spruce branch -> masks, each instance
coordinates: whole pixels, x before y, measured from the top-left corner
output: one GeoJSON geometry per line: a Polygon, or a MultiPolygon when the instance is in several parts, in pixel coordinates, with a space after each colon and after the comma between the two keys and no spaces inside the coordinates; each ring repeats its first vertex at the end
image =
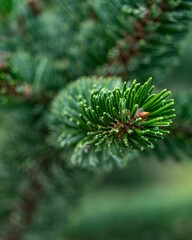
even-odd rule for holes
{"type": "Polygon", "coordinates": [[[46,93],[42,91],[37,92],[33,91],[33,89],[31,85],[27,83],[18,81],[18,79],[13,79],[15,78],[14,73],[11,72],[8,65],[4,63],[0,63],[0,98],[3,97],[10,97],[13,99],[17,99],[22,100],[29,103],[40,103],[44,105],[48,105],[50,103],[51,97],[46,93]]]}
{"type": "Polygon", "coordinates": [[[192,119],[191,106],[192,96],[191,91],[187,91],[189,92],[174,94],[175,103],[175,107],[177,115],[174,120],[173,124],[170,127],[170,134],[164,139],[160,143],[155,143],[155,149],[151,150],[150,151],[146,149],[147,156],[154,156],[161,161],[162,161],[168,158],[179,161],[183,160],[183,158],[188,158],[192,156],[192,151],[191,147],[192,143],[192,119]]]}
{"type": "MultiPolygon", "coordinates": [[[[63,4],[66,12],[58,17],[58,12],[50,16],[50,11],[36,18],[43,10],[39,0],[27,0],[27,11],[23,12],[18,20],[20,30],[15,29],[16,40],[13,40],[10,33],[10,43],[6,42],[6,51],[13,51],[17,49],[31,52],[31,55],[44,54],[44,59],[51,55],[54,62],[59,63],[59,74],[57,75],[53,65],[46,65],[42,57],[33,64],[25,65],[26,72],[31,74],[24,74],[20,71],[22,79],[20,83],[10,80],[0,79],[0,95],[4,98],[18,99],[31,104],[35,103],[37,107],[41,104],[48,106],[53,96],[48,93],[56,93],[61,87],[66,86],[65,82],[74,79],[74,75],[80,76],[93,73],[101,75],[136,76],[142,80],[149,73],[153,75],[153,71],[160,65],[161,69],[168,61],[170,67],[171,57],[176,54],[178,41],[187,31],[187,27],[191,14],[191,1],[153,0],[123,1],[125,0],[109,1],[97,0],[95,4],[105,2],[107,7],[113,5],[114,12],[100,9],[107,21],[101,22],[99,28],[96,22],[101,20],[92,5],[88,9],[91,22],[83,23],[84,14],[79,18],[77,12],[81,13],[78,1],[57,1],[63,4]],[[52,71],[44,71],[43,65],[52,71]],[[65,22],[65,26],[59,27],[61,22],[65,22]],[[29,7],[32,13],[28,18],[29,7]],[[130,31],[127,26],[133,24],[130,31]],[[93,36],[87,39],[87,33],[93,36]],[[62,76],[61,82],[57,76],[62,76]],[[80,45],[76,42],[80,38],[80,45]],[[78,37],[78,31],[82,31],[78,37]],[[57,87],[53,88],[55,82],[57,87]],[[95,30],[90,33],[90,29],[95,30]],[[67,36],[65,40],[62,36],[67,36]],[[26,79],[30,75],[31,79],[26,79]],[[108,27],[111,23],[112,27],[108,27]]],[[[124,165],[134,152],[155,147],[155,151],[161,155],[158,151],[162,144],[171,152],[177,156],[176,150],[182,147],[186,136],[191,142],[191,123],[186,125],[180,120],[176,121],[168,131],[171,119],[175,116],[173,106],[174,101],[168,98],[171,93],[166,90],[156,93],[152,93],[151,78],[143,85],[135,81],[131,84],[123,83],[115,77],[111,78],[89,78],[79,79],[64,89],[55,100],[51,108],[50,123],[51,135],[49,141],[61,151],[67,160],[69,155],[69,164],[92,168],[98,166],[109,167],[113,165],[124,165]],[[165,140],[163,139],[170,129],[172,133],[165,140]]],[[[30,224],[33,214],[45,191],[44,186],[39,177],[42,167],[47,166],[47,159],[39,163],[37,171],[33,167],[28,173],[26,189],[21,192],[20,199],[11,213],[5,229],[5,234],[0,240],[19,240],[30,224]]],[[[37,139],[37,145],[48,144],[42,133],[43,138],[37,139]]],[[[5,65],[0,64],[0,68],[5,75],[9,72],[5,65]]],[[[55,164],[59,166],[60,158],[53,154],[50,159],[56,159],[55,164]]],[[[42,108],[38,108],[41,116],[45,119],[42,108]]],[[[188,140],[188,148],[191,152],[191,144],[188,140]]],[[[23,61],[18,68],[23,70],[23,61]]],[[[28,128],[34,128],[33,121],[28,128]]],[[[34,142],[29,149],[33,150],[34,142]]],[[[29,57],[29,64],[33,61],[29,57]]],[[[165,155],[170,154],[164,150],[165,155]]],[[[34,135],[34,130],[29,134],[34,135]]],[[[87,184],[81,183],[81,187],[87,184]]],[[[15,62],[19,62],[17,57],[15,62]]],[[[72,184],[68,184],[70,189],[72,184]]]]}
{"type": "MultiPolygon", "coordinates": [[[[169,61],[170,64],[170,58],[175,57],[179,54],[178,41],[181,37],[187,33],[188,23],[192,17],[191,11],[192,9],[192,1],[180,1],[164,0],[158,1],[152,0],[150,1],[139,1],[135,4],[130,1],[126,4],[122,5],[120,10],[125,13],[131,18],[128,20],[132,22],[132,27],[123,30],[124,32],[121,38],[117,39],[116,43],[113,48],[109,51],[107,63],[102,66],[97,68],[96,73],[107,76],[116,75],[120,76],[124,78],[128,76],[134,77],[138,77],[138,69],[139,71],[139,76],[143,77],[146,73],[152,75],[154,71],[159,72],[162,68],[166,69],[169,61]],[[137,76],[134,75],[137,71],[137,76]]],[[[176,64],[177,60],[174,60],[172,64],[176,64]]]]}
{"type": "Polygon", "coordinates": [[[50,122],[53,135],[60,147],[66,147],[64,148],[74,147],[70,162],[75,165],[81,165],[87,167],[94,167],[98,165],[124,164],[129,158],[131,151],[135,149],[142,150],[147,147],[153,148],[153,143],[158,139],[163,139],[164,135],[170,131],[162,129],[172,123],[171,119],[175,116],[173,106],[174,102],[173,99],[167,99],[171,92],[165,89],[156,94],[152,93],[154,86],[151,86],[151,78],[143,86],[135,80],[130,86],[125,82],[122,86],[120,79],[112,78],[81,78],[67,88],[57,97],[52,106],[50,122]]]}
{"type": "Polygon", "coordinates": [[[144,40],[146,36],[145,30],[146,24],[147,26],[150,22],[150,8],[152,4],[152,2],[148,4],[148,5],[143,16],[139,19],[134,21],[133,26],[134,30],[132,35],[128,33],[125,33],[122,39],[118,41],[118,42],[114,48],[116,53],[115,56],[109,57],[108,59],[108,63],[103,66],[104,71],[106,75],[110,75],[112,74],[111,69],[115,66],[121,65],[123,67],[122,68],[118,74],[119,76],[124,77],[122,78],[127,77],[128,74],[127,69],[128,71],[127,66],[132,59],[138,55],[140,51],[138,43],[143,40],[144,40]]]}
{"type": "Polygon", "coordinates": [[[32,87],[28,84],[17,85],[12,83],[4,82],[0,80],[0,97],[9,97],[27,102],[31,104],[36,103],[40,103],[44,105],[49,105],[51,98],[50,96],[43,92],[37,93],[33,93],[32,87]]]}
{"type": "Polygon", "coordinates": [[[22,92],[17,90],[18,88],[18,86],[13,84],[10,84],[6,82],[0,82],[0,95],[3,96],[9,96],[17,98],[24,100],[29,100],[31,98],[32,94],[32,90],[28,84],[23,85],[22,88],[22,92]]]}

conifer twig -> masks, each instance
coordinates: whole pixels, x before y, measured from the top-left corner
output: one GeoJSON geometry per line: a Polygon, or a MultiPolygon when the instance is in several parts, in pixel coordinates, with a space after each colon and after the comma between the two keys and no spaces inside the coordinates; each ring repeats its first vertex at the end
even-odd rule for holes
{"type": "Polygon", "coordinates": [[[18,91],[18,85],[3,81],[2,82],[0,78],[0,96],[14,97],[14,98],[26,101],[30,103],[37,103],[35,102],[41,103],[44,105],[45,105],[49,104],[50,100],[51,100],[49,96],[43,92],[42,91],[38,93],[34,93],[31,86],[28,84],[24,84],[20,86],[22,89],[22,91],[18,91]]]}
{"type": "Polygon", "coordinates": [[[32,91],[30,86],[27,84],[23,85],[23,90],[22,92],[18,92],[17,89],[17,85],[10,84],[6,82],[2,82],[2,84],[0,81],[0,93],[1,91],[0,95],[3,96],[10,96],[25,100],[28,99],[28,100],[30,99],[32,95],[32,91]]]}
{"type": "MultiPolygon", "coordinates": [[[[123,38],[122,41],[126,43],[129,47],[129,49],[128,50],[121,46],[117,43],[115,48],[117,49],[117,53],[115,57],[113,58],[109,58],[107,63],[102,67],[104,67],[104,71],[106,76],[111,76],[110,69],[113,65],[118,63],[122,65],[123,69],[118,75],[124,79],[124,78],[128,76],[128,71],[127,66],[133,58],[137,56],[140,52],[139,46],[138,45],[139,41],[143,40],[151,33],[147,33],[145,32],[145,28],[150,22],[151,21],[156,22],[160,22],[159,16],[153,19],[150,18],[150,9],[154,2],[154,0],[150,0],[152,1],[148,1],[144,16],[140,19],[135,20],[133,24],[134,29],[134,33],[132,34],[125,33],[123,38]]],[[[162,11],[164,12],[168,10],[167,5],[168,0],[163,0],[159,6],[162,11]]]]}
{"type": "Polygon", "coordinates": [[[12,79],[12,75],[10,70],[7,64],[3,62],[0,61],[0,73],[2,74],[0,77],[0,96],[11,97],[22,100],[32,103],[42,103],[43,105],[47,105],[51,101],[51,97],[46,94],[48,93],[42,92],[44,91],[34,92],[32,87],[30,84],[26,83],[19,84],[12,79]]]}

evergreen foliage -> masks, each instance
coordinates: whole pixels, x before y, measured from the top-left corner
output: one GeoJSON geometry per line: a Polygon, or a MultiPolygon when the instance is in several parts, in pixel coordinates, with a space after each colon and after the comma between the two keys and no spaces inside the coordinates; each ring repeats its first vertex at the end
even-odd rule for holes
{"type": "Polygon", "coordinates": [[[170,126],[171,120],[175,115],[172,106],[174,104],[173,99],[166,99],[171,93],[165,89],[157,94],[151,94],[155,86],[151,86],[151,78],[143,85],[134,81],[129,87],[126,82],[122,85],[119,79],[112,78],[104,79],[103,78],[82,78],[71,84],[63,91],[53,103],[51,121],[53,131],[56,131],[56,136],[60,146],[68,147],[73,146],[74,150],[71,159],[72,164],[76,165],[91,166],[93,167],[99,164],[104,165],[113,160],[116,165],[120,165],[129,158],[130,149],[134,149],[143,150],[145,146],[153,148],[153,142],[158,139],[162,139],[165,134],[169,133],[168,129],[163,131],[162,127],[170,126]]]}
{"type": "Polygon", "coordinates": [[[54,233],[58,233],[56,239],[62,239],[63,223],[67,222],[69,210],[74,207],[87,186],[102,173],[101,169],[108,169],[114,165],[122,166],[130,159],[139,158],[145,155],[155,155],[162,160],[168,157],[179,159],[184,155],[192,156],[191,147],[192,140],[191,129],[192,122],[190,109],[191,91],[172,95],[176,103],[169,97],[171,91],[161,90],[160,82],[168,88],[167,73],[179,62],[182,40],[189,31],[192,14],[192,0],[97,0],[93,1],[81,0],[0,0],[0,175],[0,229],[2,233],[0,239],[8,240],[33,239],[53,239],[54,233]],[[64,208],[59,225],[49,208],[56,203],[58,198],[61,203],[65,199],[58,210],[58,216],[64,208]],[[52,223],[46,221],[46,216],[54,222],[51,235],[45,233],[52,223]],[[151,75],[158,91],[152,93],[154,88],[151,84],[151,75]],[[30,235],[25,235],[29,228],[30,235]]]}
{"type": "Polygon", "coordinates": [[[192,141],[192,133],[191,129],[192,123],[192,117],[190,104],[192,100],[191,97],[191,91],[190,91],[186,93],[178,93],[174,95],[175,103],[175,107],[177,115],[174,119],[174,123],[171,125],[170,130],[171,134],[169,135],[161,141],[156,143],[154,149],[150,150],[150,151],[146,149],[144,153],[148,156],[155,156],[161,161],[165,160],[168,157],[177,161],[181,161],[184,157],[191,157],[192,155],[192,151],[191,147],[192,141]]]}

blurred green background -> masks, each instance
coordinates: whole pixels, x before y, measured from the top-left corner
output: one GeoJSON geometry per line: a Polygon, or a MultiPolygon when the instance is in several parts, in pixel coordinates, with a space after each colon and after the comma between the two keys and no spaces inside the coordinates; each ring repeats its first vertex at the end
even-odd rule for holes
{"type": "MultiPolygon", "coordinates": [[[[99,182],[97,187],[93,189],[83,198],[80,207],[73,211],[67,231],[67,240],[129,240],[192,240],[192,164],[191,159],[183,155],[179,161],[169,157],[162,162],[150,156],[131,161],[125,169],[114,170],[106,176],[99,182]]],[[[192,69],[192,30],[182,43],[182,54],[179,65],[174,68],[167,77],[167,81],[163,81],[162,86],[173,90],[179,92],[186,89],[191,89],[192,69]]],[[[175,149],[170,149],[170,151],[175,151],[175,149]]],[[[186,143],[189,140],[185,139],[186,143]]]]}
{"type": "MultiPolygon", "coordinates": [[[[50,187],[50,191],[53,195],[51,198],[48,194],[48,204],[42,201],[40,208],[42,210],[34,216],[36,220],[23,240],[61,240],[59,239],[68,240],[192,240],[192,162],[190,158],[181,154],[180,162],[170,157],[163,161],[158,160],[154,157],[150,156],[144,156],[129,163],[127,167],[123,169],[116,169],[104,175],[98,177],[98,179],[81,199],[78,207],[74,207],[70,212],[69,218],[67,222],[63,221],[63,217],[66,213],[66,202],[64,201],[65,195],[62,195],[63,188],[60,186],[54,189],[50,187]],[[53,194],[54,191],[60,193],[60,195],[53,194]]],[[[192,71],[192,30],[182,43],[182,55],[177,65],[169,74],[166,78],[167,80],[158,85],[175,91],[179,93],[181,89],[191,89],[192,71]]],[[[0,20],[5,14],[10,14],[13,8],[17,8],[18,1],[10,0],[0,0],[0,9],[1,13],[0,20]]],[[[14,187],[14,178],[12,183],[0,187],[0,190],[3,196],[4,188],[9,189],[10,199],[18,189],[14,187]]],[[[10,115],[2,114],[0,117],[1,123],[10,125],[10,121],[14,121],[10,115]]],[[[4,142],[7,136],[5,130],[0,127],[0,142],[4,142]]],[[[10,179],[11,175],[5,177],[3,165],[4,159],[3,159],[0,170],[0,178],[5,179],[10,179]]],[[[1,143],[0,146],[4,148],[9,147],[1,143]]],[[[171,152],[175,149],[169,149],[171,152]]]]}
{"type": "MultiPolygon", "coordinates": [[[[126,169],[114,170],[106,176],[99,182],[97,187],[92,190],[83,198],[80,207],[73,211],[67,231],[67,235],[65,239],[70,240],[129,240],[192,240],[192,164],[191,159],[183,155],[179,161],[169,157],[163,161],[157,161],[157,159],[152,157],[147,158],[146,156],[129,163],[126,169]]],[[[179,92],[182,90],[191,89],[192,69],[192,30],[182,43],[182,55],[179,64],[170,73],[167,77],[167,81],[162,82],[162,86],[171,89],[175,92],[179,92]]],[[[171,152],[176,149],[170,149],[171,152]]],[[[185,139],[186,143],[189,140],[185,139]]]]}
{"type": "Polygon", "coordinates": [[[192,165],[187,158],[186,162],[176,163],[169,161],[165,163],[158,163],[152,159],[150,160],[136,161],[129,164],[128,168],[121,172],[115,171],[103,179],[102,186],[85,196],[79,209],[75,211],[71,217],[71,225],[68,230],[68,237],[65,239],[95,239],[100,240],[104,239],[121,240],[129,239],[138,240],[159,239],[157,240],[188,239],[192,239],[192,192],[191,179],[192,165]]]}

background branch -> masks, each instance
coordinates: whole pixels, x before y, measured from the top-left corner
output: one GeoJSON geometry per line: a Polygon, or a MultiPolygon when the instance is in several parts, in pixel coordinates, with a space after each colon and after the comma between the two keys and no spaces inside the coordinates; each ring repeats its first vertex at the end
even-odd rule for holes
{"type": "Polygon", "coordinates": [[[44,191],[44,187],[42,181],[40,177],[40,173],[44,172],[44,174],[48,174],[49,165],[48,160],[49,159],[43,159],[39,164],[38,168],[35,166],[28,170],[27,173],[26,179],[27,183],[25,187],[22,189],[20,197],[10,213],[10,215],[8,218],[7,222],[5,224],[5,229],[4,233],[0,238],[0,240],[19,240],[21,239],[28,228],[30,224],[36,209],[43,196],[44,191]]]}

